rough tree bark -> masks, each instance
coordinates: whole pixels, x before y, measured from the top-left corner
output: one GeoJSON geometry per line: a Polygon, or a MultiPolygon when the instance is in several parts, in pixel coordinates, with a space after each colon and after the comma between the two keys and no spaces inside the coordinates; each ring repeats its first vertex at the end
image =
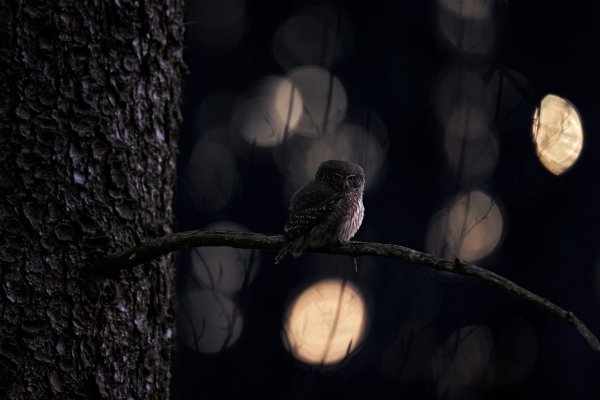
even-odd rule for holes
{"type": "Polygon", "coordinates": [[[152,269],[143,266],[121,273],[118,280],[103,279],[89,273],[89,260],[146,239],[171,233],[176,143],[179,113],[183,10],[182,0],[4,0],[0,12],[0,241],[1,280],[0,303],[0,397],[15,399],[34,398],[169,398],[170,364],[173,337],[171,308],[172,270],[171,260],[152,261],[152,269]]]}

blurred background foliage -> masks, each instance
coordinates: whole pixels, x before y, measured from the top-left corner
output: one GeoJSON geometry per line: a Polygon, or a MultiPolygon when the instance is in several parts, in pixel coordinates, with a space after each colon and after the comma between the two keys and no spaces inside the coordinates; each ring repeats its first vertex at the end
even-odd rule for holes
{"type": "MultiPolygon", "coordinates": [[[[185,58],[190,70],[184,81],[183,127],[180,142],[177,196],[178,229],[223,229],[281,233],[291,193],[310,180],[321,160],[342,159],[360,163],[366,171],[365,219],[356,239],[401,244],[451,259],[458,257],[493,270],[576,313],[596,334],[600,332],[599,190],[596,175],[599,168],[598,117],[600,6],[594,2],[553,0],[521,2],[504,0],[301,1],[189,0],[186,18],[187,36],[185,58]]],[[[175,386],[179,398],[258,396],[262,398],[386,398],[463,399],[546,398],[597,399],[600,394],[600,359],[569,326],[475,280],[436,273],[384,259],[363,258],[356,273],[348,257],[310,254],[273,266],[274,252],[223,248],[202,248],[178,254],[178,362],[175,386]]]]}

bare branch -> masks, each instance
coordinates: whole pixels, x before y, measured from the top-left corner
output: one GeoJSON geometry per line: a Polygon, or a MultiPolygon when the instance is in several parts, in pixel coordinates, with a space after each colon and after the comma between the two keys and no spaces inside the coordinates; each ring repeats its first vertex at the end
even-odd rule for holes
{"type": "MultiPolygon", "coordinates": [[[[332,254],[348,255],[353,257],[364,256],[377,256],[394,258],[411,264],[418,265],[456,274],[475,277],[527,301],[541,309],[562,319],[574,327],[577,331],[587,342],[592,349],[600,354],[600,342],[584,323],[571,312],[495,273],[472,264],[465,263],[458,259],[451,261],[442,259],[426,253],[398,245],[367,242],[352,241],[344,245],[315,249],[310,251],[332,254]]],[[[141,244],[134,248],[118,254],[110,256],[97,264],[96,269],[99,273],[111,275],[121,270],[150,261],[153,259],[180,249],[207,246],[228,246],[238,248],[279,250],[284,243],[282,235],[268,235],[250,232],[212,231],[187,231],[170,235],[141,244]]]]}

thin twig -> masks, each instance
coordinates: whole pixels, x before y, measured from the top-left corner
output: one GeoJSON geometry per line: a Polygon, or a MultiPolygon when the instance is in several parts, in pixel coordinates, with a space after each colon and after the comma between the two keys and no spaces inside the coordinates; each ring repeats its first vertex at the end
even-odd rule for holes
{"type": "MultiPolygon", "coordinates": [[[[456,274],[475,277],[527,301],[541,309],[562,319],[574,327],[577,331],[587,342],[593,350],[600,353],[600,342],[584,323],[571,312],[495,273],[472,264],[465,263],[458,259],[451,261],[442,259],[426,253],[398,245],[367,242],[352,241],[345,245],[328,247],[308,251],[335,254],[348,255],[353,257],[366,256],[378,256],[394,258],[411,264],[418,265],[456,274]]],[[[284,243],[282,235],[268,235],[250,232],[212,231],[187,231],[170,235],[141,244],[134,248],[108,257],[98,262],[95,268],[98,273],[110,275],[116,274],[121,270],[126,269],[180,249],[207,246],[228,246],[237,248],[256,249],[280,249],[284,243]]]]}

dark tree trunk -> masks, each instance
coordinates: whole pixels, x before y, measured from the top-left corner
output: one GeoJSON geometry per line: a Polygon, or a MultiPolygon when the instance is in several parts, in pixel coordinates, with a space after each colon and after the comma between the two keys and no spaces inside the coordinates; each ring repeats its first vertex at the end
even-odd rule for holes
{"type": "Polygon", "coordinates": [[[170,354],[173,347],[172,294],[172,263],[169,258],[125,272],[111,280],[90,274],[90,260],[172,231],[176,144],[179,114],[183,10],[182,0],[4,0],[0,8],[0,244],[1,275],[0,308],[0,396],[7,398],[169,398],[170,354]]]}

